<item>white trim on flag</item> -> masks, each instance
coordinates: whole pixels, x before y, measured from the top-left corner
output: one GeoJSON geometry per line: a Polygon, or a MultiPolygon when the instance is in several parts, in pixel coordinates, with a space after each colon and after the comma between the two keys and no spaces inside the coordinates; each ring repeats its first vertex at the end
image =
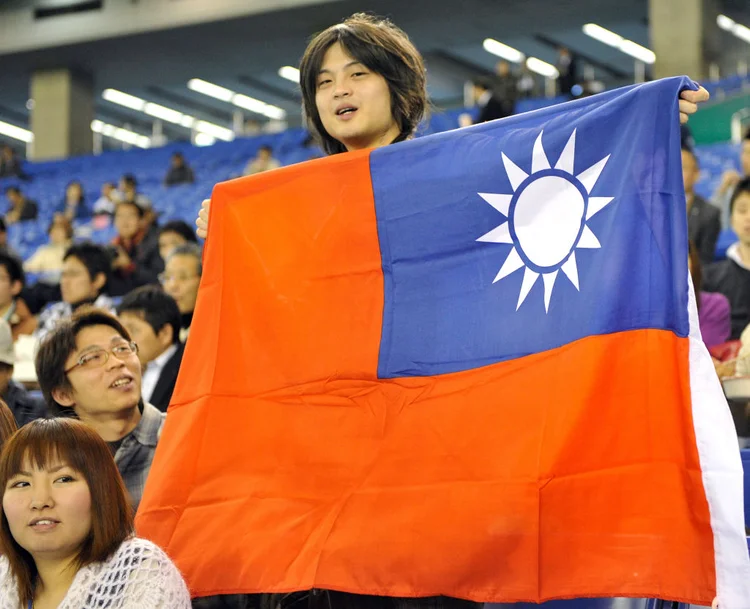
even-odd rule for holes
{"type": "Polygon", "coordinates": [[[745,534],[743,506],[743,473],[739,446],[733,421],[710,355],[701,338],[696,301],[691,279],[688,277],[688,307],[690,331],[689,340],[689,359],[691,398],[694,427],[704,486],[709,508],[710,518],[714,539],[714,550],[718,597],[721,609],[750,609],[750,560],[745,534]]]}

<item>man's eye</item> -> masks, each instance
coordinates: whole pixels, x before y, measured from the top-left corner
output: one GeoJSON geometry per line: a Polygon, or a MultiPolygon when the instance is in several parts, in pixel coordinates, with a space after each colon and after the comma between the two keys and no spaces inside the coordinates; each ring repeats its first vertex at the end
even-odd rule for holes
{"type": "Polygon", "coordinates": [[[101,362],[104,356],[101,352],[94,353],[88,354],[82,357],[81,360],[82,365],[86,365],[97,364],[101,362]]]}

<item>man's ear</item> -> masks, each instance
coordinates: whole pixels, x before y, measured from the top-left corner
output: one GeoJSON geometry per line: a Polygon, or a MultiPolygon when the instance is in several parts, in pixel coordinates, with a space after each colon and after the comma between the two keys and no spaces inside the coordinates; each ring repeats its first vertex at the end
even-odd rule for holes
{"type": "Polygon", "coordinates": [[[18,296],[23,288],[23,284],[18,280],[16,280],[12,282],[11,287],[11,293],[13,297],[14,297],[18,296]]]}
{"type": "Polygon", "coordinates": [[[106,275],[103,273],[98,273],[94,278],[92,283],[98,293],[101,291],[106,283],[106,275]]]}
{"type": "Polygon", "coordinates": [[[159,342],[165,349],[172,345],[175,339],[174,335],[174,331],[172,325],[166,322],[162,327],[157,334],[157,338],[159,342]]]}
{"type": "Polygon", "coordinates": [[[72,396],[72,391],[60,388],[52,389],[51,395],[56,402],[62,406],[67,407],[72,407],[75,405],[75,401],[72,396]]]}

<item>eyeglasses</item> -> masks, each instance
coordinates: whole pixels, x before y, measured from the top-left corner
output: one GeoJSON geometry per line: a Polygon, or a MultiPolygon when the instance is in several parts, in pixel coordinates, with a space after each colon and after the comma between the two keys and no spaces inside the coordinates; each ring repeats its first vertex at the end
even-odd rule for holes
{"type": "Polygon", "coordinates": [[[125,361],[130,356],[138,353],[138,345],[134,342],[124,342],[116,345],[109,350],[103,349],[93,350],[82,355],[74,365],[68,369],[63,371],[67,374],[77,367],[88,369],[93,369],[103,366],[108,360],[111,352],[118,360],[125,361]]]}
{"type": "Polygon", "coordinates": [[[172,275],[168,275],[164,273],[158,274],[158,279],[161,284],[164,284],[170,281],[175,281],[182,282],[190,280],[190,279],[199,278],[199,275],[177,274],[172,275]]]}

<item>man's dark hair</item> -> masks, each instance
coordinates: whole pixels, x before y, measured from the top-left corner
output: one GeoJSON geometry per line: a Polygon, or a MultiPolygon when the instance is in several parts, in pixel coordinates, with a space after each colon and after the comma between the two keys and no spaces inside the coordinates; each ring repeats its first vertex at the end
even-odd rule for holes
{"type": "Polygon", "coordinates": [[[3,217],[0,216],[0,233],[6,233],[7,231],[7,226],[5,221],[3,217]]]}
{"type": "Polygon", "coordinates": [[[475,87],[480,88],[486,91],[488,90],[492,90],[492,82],[488,77],[480,76],[473,79],[472,83],[475,87]]]}
{"type": "Polygon", "coordinates": [[[13,193],[19,195],[21,194],[21,189],[17,186],[12,185],[7,187],[6,187],[5,191],[4,191],[6,195],[10,193],[13,193]]]}
{"type": "Polygon", "coordinates": [[[103,273],[108,281],[110,276],[111,268],[111,258],[104,247],[89,241],[84,241],[70,246],[64,254],[63,261],[71,257],[78,259],[86,268],[89,274],[90,281],[93,281],[99,273],[103,273]]]}
{"type": "Polygon", "coordinates": [[[266,144],[259,146],[259,152],[262,151],[269,152],[267,153],[272,153],[273,151],[272,147],[270,145],[266,144]]]}
{"type": "Polygon", "coordinates": [[[61,320],[54,329],[43,338],[36,355],[35,364],[39,384],[49,411],[55,416],[73,416],[72,408],[61,405],[53,398],[52,393],[55,389],[72,390],[65,368],[67,359],[77,348],[77,336],[84,328],[102,325],[111,327],[127,341],[132,341],[131,337],[127,330],[115,316],[105,310],[88,306],[84,306],[79,309],[69,318],[61,320]]]}
{"type": "Polygon", "coordinates": [[[125,295],[117,309],[118,317],[126,312],[135,314],[148,323],[156,335],[166,325],[172,326],[173,345],[179,343],[180,338],[181,316],[178,306],[175,300],[158,286],[152,285],[147,285],[135,289],[125,295]]]}
{"type": "Polygon", "coordinates": [[[190,256],[195,258],[197,265],[196,270],[197,276],[202,276],[202,248],[196,243],[185,243],[175,248],[169,255],[165,262],[168,262],[172,258],[176,256],[190,256]]]}
{"type": "Polygon", "coordinates": [[[25,283],[25,276],[22,263],[16,256],[0,251],[0,267],[4,267],[8,274],[11,282],[20,281],[23,287],[25,283]]]}
{"type": "Polygon", "coordinates": [[[121,180],[126,184],[134,188],[137,187],[137,181],[134,175],[130,173],[127,173],[122,176],[121,180]]]}
{"type": "Polygon", "coordinates": [[[747,177],[740,180],[736,186],[731,197],[730,202],[729,211],[730,209],[730,216],[733,212],[734,206],[737,199],[744,193],[750,194],[750,177],[747,177]]]}
{"type": "Polygon", "coordinates": [[[123,200],[118,202],[115,207],[115,213],[116,215],[116,210],[122,206],[130,206],[134,207],[137,211],[139,218],[143,218],[145,214],[145,209],[138,204],[135,200],[129,199],[127,200],[123,200]]]}
{"type": "Polygon", "coordinates": [[[300,82],[303,99],[303,111],[308,127],[318,140],[326,154],[334,154],[347,151],[345,146],[326,132],[316,105],[319,74],[325,53],[332,45],[339,43],[351,56],[370,70],[384,78],[389,88],[391,100],[391,111],[400,131],[393,143],[402,141],[412,136],[427,110],[426,71],[422,57],[404,32],[389,20],[361,13],[357,13],[317,35],[309,44],[302,58],[300,66],[300,82]]]}
{"type": "Polygon", "coordinates": [[[749,126],[744,135],[743,140],[746,141],[750,140],[750,128],[749,126]]]}
{"type": "Polygon", "coordinates": [[[166,223],[160,227],[159,235],[170,232],[175,233],[183,237],[188,242],[197,243],[197,236],[191,226],[182,220],[174,220],[166,223]]]}

